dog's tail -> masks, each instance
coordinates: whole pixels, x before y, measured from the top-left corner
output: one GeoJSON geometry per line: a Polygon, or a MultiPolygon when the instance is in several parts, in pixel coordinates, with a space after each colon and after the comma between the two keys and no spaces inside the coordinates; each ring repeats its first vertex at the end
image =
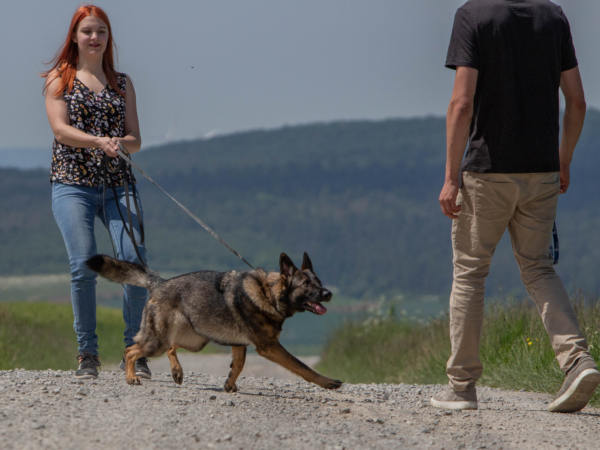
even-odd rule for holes
{"type": "Polygon", "coordinates": [[[85,263],[91,270],[110,281],[123,284],[128,284],[143,287],[152,290],[159,284],[165,281],[155,272],[139,264],[115,259],[106,255],[96,255],[87,260],[85,263]]]}

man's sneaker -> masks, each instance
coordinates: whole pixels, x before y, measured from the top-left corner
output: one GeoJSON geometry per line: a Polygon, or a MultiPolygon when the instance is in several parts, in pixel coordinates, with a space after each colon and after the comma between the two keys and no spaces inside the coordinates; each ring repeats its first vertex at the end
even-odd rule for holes
{"type": "Polygon", "coordinates": [[[579,411],[586,406],[600,383],[600,373],[592,360],[586,359],[570,369],[567,374],[564,382],[554,401],[549,405],[548,410],[551,412],[561,412],[566,413],[579,411]]]}
{"type": "Polygon", "coordinates": [[[455,410],[474,410],[478,409],[476,387],[473,385],[469,385],[465,391],[456,391],[450,387],[435,394],[431,399],[431,405],[436,408],[455,410]]]}
{"type": "Polygon", "coordinates": [[[75,378],[82,379],[96,379],[98,376],[98,367],[101,365],[98,356],[90,354],[88,352],[78,355],[79,365],[78,369],[75,373],[75,378]]]}
{"type": "MultiPolygon", "coordinates": [[[[135,372],[138,377],[145,379],[151,379],[152,373],[148,366],[148,358],[142,357],[137,360],[135,364],[135,372]]],[[[120,370],[126,371],[126,367],[124,357],[119,365],[120,370]]]]}

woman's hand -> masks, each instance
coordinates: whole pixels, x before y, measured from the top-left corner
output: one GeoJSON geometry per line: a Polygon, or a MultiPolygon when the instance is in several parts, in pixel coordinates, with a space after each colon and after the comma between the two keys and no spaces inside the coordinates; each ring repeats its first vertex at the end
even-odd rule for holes
{"type": "Polygon", "coordinates": [[[97,148],[99,148],[108,156],[113,158],[118,156],[117,151],[119,148],[119,142],[118,138],[114,137],[99,137],[98,140],[97,148]]]}

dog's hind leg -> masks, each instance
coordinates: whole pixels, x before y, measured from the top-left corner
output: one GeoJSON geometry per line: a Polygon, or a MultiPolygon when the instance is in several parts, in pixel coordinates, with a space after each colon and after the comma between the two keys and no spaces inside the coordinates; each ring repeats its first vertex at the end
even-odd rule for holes
{"type": "Polygon", "coordinates": [[[183,381],[183,370],[181,365],[177,357],[176,351],[178,347],[172,346],[167,352],[168,357],[170,362],[173,380],[178,384],[181,385],[183,381]]]}
{"type": "Polygon", "coordinates": [[[231,370],[227,379],[224,386],[224,392],[237,392],[236,381],[243,369],[245,363],[247,347],[245,346],[232,346],[232,355],[233,357],[231,365],[231,370]]]}
{"type": "Polygon", "coordinates": [[[126,379],[128,384],[135,385],[141,385],[141,379],[136,375],[135,368],[135,362],[140,358],[146,356],[142,350],[141,346],[138,344],[126,348],[125,353],[126,375],[126,379]]]}
{"type": "Polygon", "coordinates": [[[307,381],[318,385],[326,389],[337,389],[341,387],[343,383],[338,380],[331,379],[317,373],[289,353],[278,341],[268,344],[264,344],[256,347],[257,353],[262,356],[284,367],[307,381]]]}

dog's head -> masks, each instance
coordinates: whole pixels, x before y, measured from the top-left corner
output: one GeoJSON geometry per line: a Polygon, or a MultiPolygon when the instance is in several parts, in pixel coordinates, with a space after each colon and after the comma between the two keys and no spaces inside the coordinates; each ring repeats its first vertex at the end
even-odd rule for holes
{"type": "Polygon", "coordinates": [[[321,282],[315,273],[310,259],[306,252],[304,255],[303,262],[300,270],[297,269],[291,259],[283,252],[280,256],[280,274],[282,281],[286,287],[287,298],[293,313],[308,311],[320,315],[324,314],[328,311],[322,304],[322,302],[329,302],[332,297],[332,293],[328,290],[322,287],[321,282]]]}

